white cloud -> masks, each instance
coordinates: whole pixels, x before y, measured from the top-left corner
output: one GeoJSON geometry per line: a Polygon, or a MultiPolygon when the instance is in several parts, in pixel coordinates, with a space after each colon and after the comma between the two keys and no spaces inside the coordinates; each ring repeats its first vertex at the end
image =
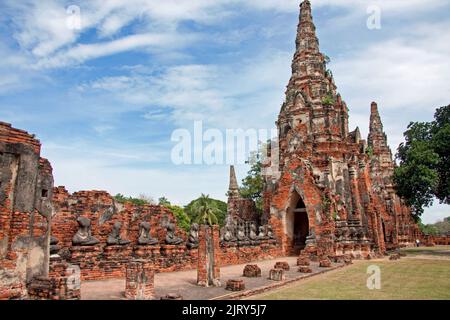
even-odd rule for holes
{"type": "Polygon", "coordinates": [[[77,32],[68,28],[66,24],[67,16],[64,6],[56,1],[20,1],[5,1],[7,11],[10,15],[15,27],[15,31],[13,35],[22,49],[27,50],[37,57],[44,57],[52,53],[63,46],[73,43],[77,38],[77,32]]]}
{"type": "Polygon", "coordinates": [[[423,223],[428,224],[435,223],[444,219],[445,218],[450,216],[450,206],[448,205],[443,204],[439,204],[438,205],[437,200],[433,206],[429,208],[425,208],[425,211],[422,218],[423,222],[423,223]]]}
{"type": "Polygon", "coordinates": [[[283,89],[289,77],[291,53],[277,51],[270,51],[247,61],[242,61],[233,65],[185,65],[170,67],[163,71],[155,73],[151,70],[147,73],[143,72],[139,73],[131,72],[121,76],[101,78],[81,86],[81,90],[86,93],[96,93],[100,96],[104,93],[117,98],[134,109],[139,105],[141,110],[148,109],[146,117],[150,118],[161,117],[162,110],[166,109],[166,114],[177,125],[186,126],[197,120],[204,120],[211,126],[222,128],[265,128],[272,127],[283,98],[283,89]],[[254,111],[258,109],[258,117],[249,117],[254,111]]]}
{"type": "Polygon", "coordinates": [[[434,114],[434,109],[449,103],[448,98],[450,94],[450,66],[447,62],[450,51],[450,36],[447,31],[450,27],[449,23],[440,23],[425,27],[420,25],[410,29],[400,37],[384,40],[374,43],[360,51],[336,59],[332,66],[337,85],[349,105],[352,124],[359,125],[364,132],[368,122],[361,124],[359,120],[363,115],[368,118],[369,107],[372,100],[378,101],[382,114],[388,115],[385,119],[386,128],[392,145],[395,150],[409,121],[421,121],[428,120],[434,114]],[[401,116],[397,119],[393,118],[393,114],[401,116]],[[419,119],[421,115],[426,115],[425,119],[419,119]],[[351,116],[356,116],[356,121],[351,116]]]}
{"type": "MultiPolygon", "coordinates": [[[[52,0],[42,1],[20,1],[6,0],[3,4],[4,10],[14,23],[13,36],[20,46],[21,50],[30,54],[28,65],[38,68],[57,68],[120,52],[148,47],[167,47],[168,43],[188,42],[189,34],[181,34],[176,30],[182,21],[193,21],[204,24],[220,24],[229,16],[237,15],[242,7],[246,7],[250,10],[273,10],[285,12],[297,12],[299,0],[265,0],[255,1],[233,0],[218,0],[214,1],[204,0],[184,1],[168,0],[164,1],[154,0],[122,0],[110,1],[94,0],[80,3],[81,30],[67,28],[68,13],[66,11],[69,4],[65,1],[52,0]],[[90,43],[78,43],[80,37],[90,31],[95,31],[99,37],[90,43]],[[135,21],[140,22],[133,30],[134,35],[120,36],[120,31],[135,21]],[[117,37],[110,41],[104,41],[104,38],[117,37]]],[[[375,0],[370,4],[378,4],[383,10],[409,12],[437,8],[447,3],[445,0],[432,0],[428,1],[416,0],[375,0]]],[[[349,8],[353,12],[365,15],[361,8],[367,7],[367,2],[362,0],[315,0],[312,5],[319,7],[324,6],[336,6],[349,8]]]]}
{"type": "Polygon", "coordinates": [[[130,150],[106,150],[100,146],[90,145],[63,146],[50,143],[45,143],[43,150],[44,156],[51,160],[54,171],[55,185],[65,185],[70,192],[82,190],[104,190],[114,194],[120,193],[133,196],[137,196],[143,193],[148,194],[156,199],[162,196],[166,196],[175,203],[182,205],[187,204],[202,193],[206,192],[215,198],[224,200],[227,189],[227,182],[228,168],[224,166],[179,166],[172,165],[161,168],[154,166],[148,170],[149,165],[155,160],[169,162],[169,154],[163,153],[158,155],[158,159],[152,159],[156,151],[154,146],[149,146],[141,149],[141,154],[136,155],[136,149],[130,150]],[[131,166],[119,165],[124,162],[137,160],[144,161],[145,166],[131,166]],[[79,150],[84,150],[82,156],[79,150]],[[188,192],[186,186],[189,185],[188,192]]]}
{"type": "MultiPolygon", "coordinates": [[[[343,7],[350,8],[354,10],[359,10],[362,8],[366,8],[373,5],[378,6],[383,10],[390,12],[399,12],[397,11],[408,12],[415,11],[432,10],[438,7],[443,6],[448,4],[448,0],[430,0],[426,1],[420,0],[374,0],[370,1],[364,0],[311,0],[312,6],[324,6],[343,7]]],[[[270,3],[275,1],[268,0],[264,2],[270,3]]],[[[294,1],[286,1],[289,2],[296,2],[294,1]]]]}
{"type": "Polygon", "coordinates": [[[76,64],[80,64],[88,60],[111,55],[123,52],[151,47],[156,47],[160,48],[164,47],[173,49],[177,46],[181,46],[188,40],[194,39],[192,36],[184,36],[173,34],[139,34],[127,36],[116,40],[103,43],[87,44],[79,44],[67,50],[60,52],[49,58],[41,58],[33,67],[38,69],[45,68],[56,68],[76,64]]]}

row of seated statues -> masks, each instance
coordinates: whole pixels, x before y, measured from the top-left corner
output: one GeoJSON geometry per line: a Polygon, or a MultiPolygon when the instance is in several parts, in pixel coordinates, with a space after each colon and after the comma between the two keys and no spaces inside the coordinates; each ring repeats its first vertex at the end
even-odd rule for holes
{"type": "MultiPolygon", "coordinates": [[[[91,234],[91,220],[85,217],[78,217],[77,221],[79,226],[79,228],[72,240],[73,245],[80,246],[93,246],[101,242],[91,234]]],[[[151,229],[151,224],[145,221],[140,223],[139,228],[139,233],[137,243],[140,245],[155,245],[159,244],[159,240],[152,237],[150,233],[151,229]]],[[[108,236],[107,241],[107,245],[127,245],[131,243],[131,240],[123,239],[121,235],[122,223],[118,221],[114,223],[112,230],[108,236]]],[[[179,245],[185,242],[183,238],[176,236],[176,227],[175,223],[170,222],[163,225],[166,229],[166,234],[165,243],[169,245],[179,245]]],[[[198,232],[199,228],[198,224],[192,224],[186,245],[191,249],[198,247],[198,232]]]]}
{"type": "MultiPolygon", "coordinates": [[[[237,243],[241,245],[257,245],[263,240],[274,240],[275,238],[271,224],[258,226],[255,222],[247,222],[234,220],[226,224],[221,231],[221,243],[237,243]]],[[[176,235],[176,225],[172,222],[166,222],[161,225],[166,229],[165,244],[172,245],[178,245],[185,244],[190,249],[194,249],[198,247],[199,237],[199,225],[195,223],[191,225],[187,241],[176,235]]],[[[79,228],[72,240],[73,245],[80,246],[93,246],[101,242],[91,234],[91,220],[85,217],[78,217],[77,221],[79,228]]],[[[137,241],[137,245],[155,245],[159,244],[159,240],[152,237],[150,233],[151,229],[151,223],[144,221],[139,224],[139,233],[137,241]]],[[[115,222],[111,231],[106,240],[107,245],[117,245],[122,246],[130,244],[130,240],[122,238],[121,234],[122,224],[120,221],[115,222]]]]}
{"type": "Polygon", "coordinates": [[[274,240],[275,238],[272,226],[270,224],[262,225],[258,228],[256,222],[247,222],[234,220],[226,223],[226,225],[222,228],[221,233],[221,243],[237,243],[244,246],[247,245],[255,245],[259,244],[263,240],[274,240]]]}

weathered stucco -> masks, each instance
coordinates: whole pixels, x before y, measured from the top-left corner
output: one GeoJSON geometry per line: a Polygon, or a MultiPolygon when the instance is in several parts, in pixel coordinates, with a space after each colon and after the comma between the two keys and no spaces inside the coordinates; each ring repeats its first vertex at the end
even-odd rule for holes
{"type": "Polygon", "coordinates": [[[48,161],[40,157],[40,143],[31,135],[21,130],[13,128],[8,124],[0,122],[0,255],[1,259],[0,266],[0,278],[5,280],[0,282],[0,298],[22,298],[26,296],[26,287],[36,276],[47,276],[49,268],[49,253],[50,223],[52,208],[51,200],[53,184],[52,169],[48,161]]]}

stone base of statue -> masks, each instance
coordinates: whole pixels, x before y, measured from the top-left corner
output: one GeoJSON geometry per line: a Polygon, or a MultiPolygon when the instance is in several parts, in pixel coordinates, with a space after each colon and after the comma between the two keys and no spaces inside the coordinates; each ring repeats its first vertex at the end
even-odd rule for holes
{"type": "Polygon", "coordinates": [[[186,251],[186,247],[185,244],[175,245],[167,245],[167,244],[161,246],[161,254],[166,257],[179,255],[182,254],[186,251]]]}
{"type": "Polygon", "coordinates": [[[223,241],[219,244],[223,247],[226,248],[233,248],[237,247],[237,242],[231,242],[223,241]]]}
{"type": "Polygon", "coordinates": [[[240,240],[242,241],[238,241],[238,246],[241,247],[246,247],[251,245],[251,242],[248,240],[240,240]]]}
{"type": "Polygon", "coordinates": [[[139,258],[156,258],[160,257],[161,253],[161,246],[157,245],[138,245],[134,247],[134,255],[139,258]]]}
{"type": "Polygon", "coordinates": [[[132,247],[128,245],[125,246],[121,245],[109,245],[105,247],[104,248],[103,256],[108,260],[113,260],[128,259],[131,255],[132,251],[132,247]]]}
{"type": "Polygon", "coordinates": [[[72,259],[73,259],[79,256],[88,255],[92,253],[93,254],[100,254],[103,250],[102,251],[102,246],[96,245],[98,246],[72,246],[70,249],[72,255],[72,259]]]}

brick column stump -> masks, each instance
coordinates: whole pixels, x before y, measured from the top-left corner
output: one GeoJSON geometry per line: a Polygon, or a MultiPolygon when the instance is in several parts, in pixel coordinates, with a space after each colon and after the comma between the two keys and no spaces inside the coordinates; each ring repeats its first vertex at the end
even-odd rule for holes
{"type": "Polygon", "coordinates": [[[131,262],[127,265],[126,272],[126,279],[125,298],[132,300],[150,300],[154,299],[154,270],[143,260],[136,260],[131,262]]]}
{"type": "Polygon", "coordinates": [[[220,247],[219,226],[217,225],[211,226],[201,225],[199,232],[198,261],[197,276],[197,285],[205,287],[214,286],[219,287],[221,286],[220,279],[220,264],[219,259],[220,247]]]}
{"type": "Polygon", "coordinates": [[[285,280],[285,271],[282,269],[271,269],[269,275],[269,279],[275,281],[281,281],[285,280]]]}

